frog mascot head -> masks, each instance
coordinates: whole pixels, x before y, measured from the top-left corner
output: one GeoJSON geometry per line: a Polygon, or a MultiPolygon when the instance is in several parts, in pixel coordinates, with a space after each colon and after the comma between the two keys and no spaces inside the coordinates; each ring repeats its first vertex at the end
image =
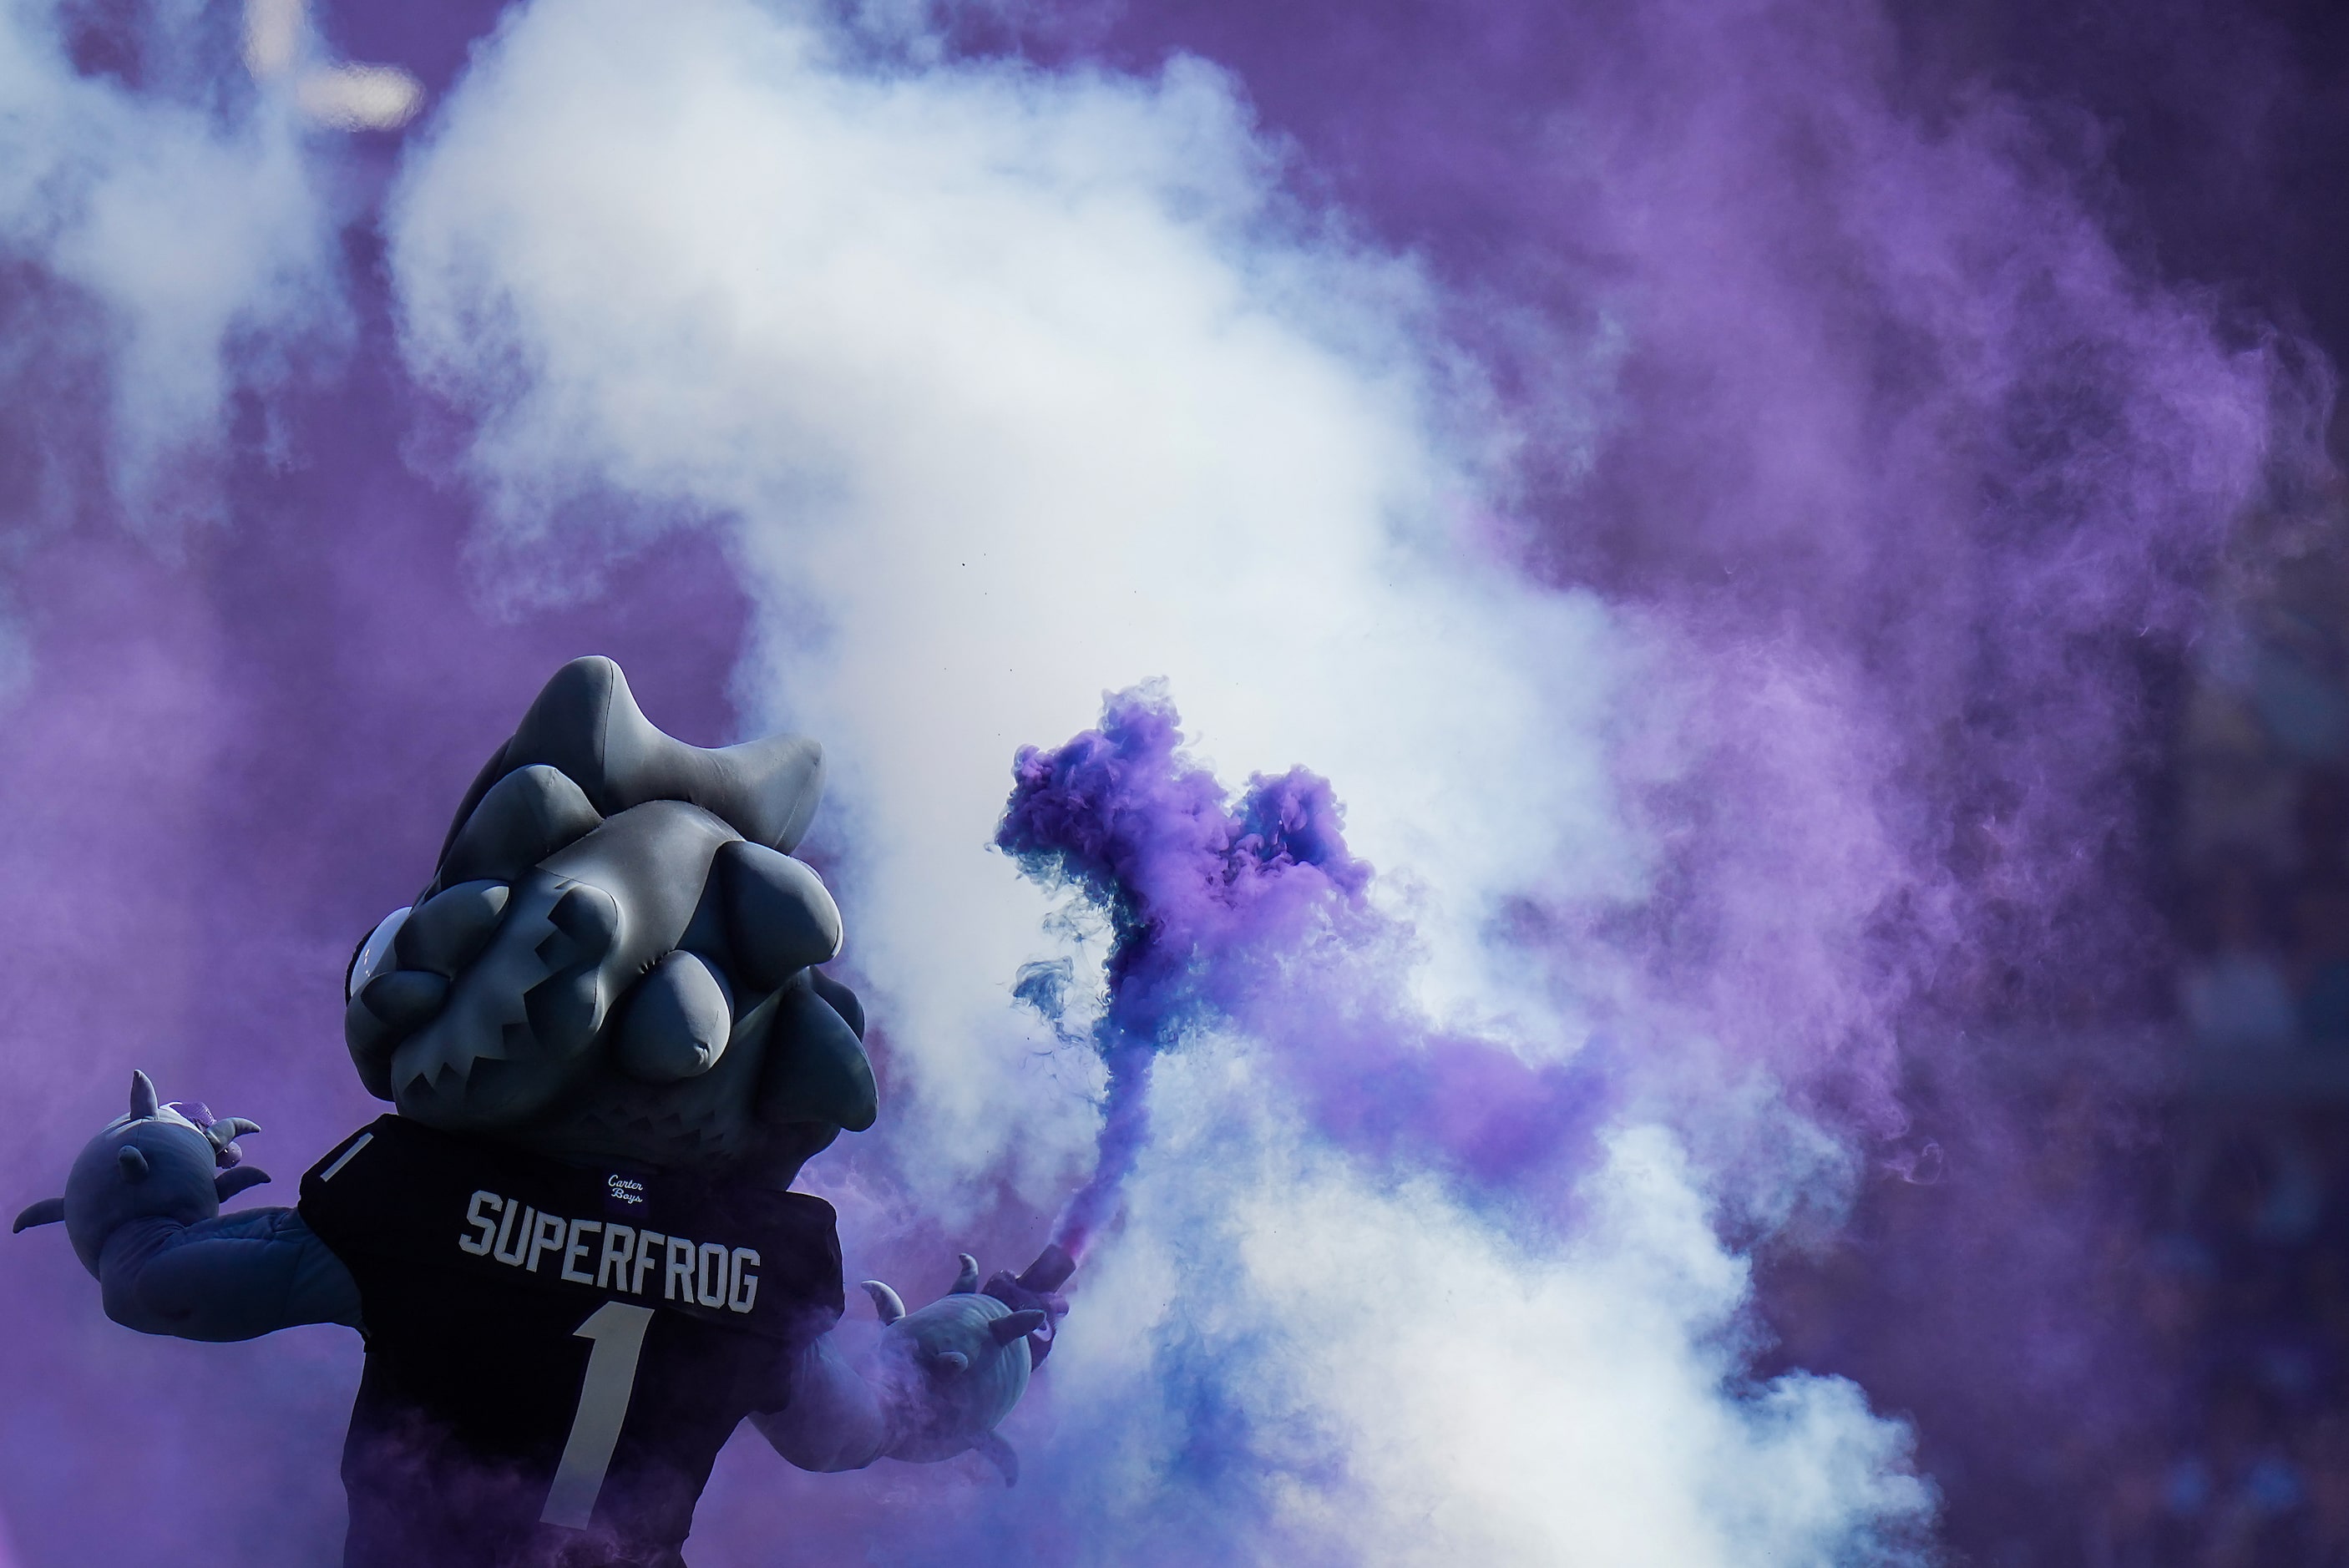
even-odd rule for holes
{"type": "Polygon", "coordinates": [[[823,782],[821,748],[788,733],[724,748],[700,748],[668,737],[644,717],[616,664],[587,656],[559,669],[473,782],[451,823],[432,877],[414,905],[386,917],[358,948],[347,976],[346,1042],[364,1085],[404,1116],[447,1131],[488,1135],[549,1155],[671,1167],[756,1164],[768,1180],[785,1184],[810,1154],[875,1120],[875,1086],[861,1041],[864,1013],[851,992],[816,970],[841,949],[841,915],[816,873],[792,855],[814,813],[823,782]]]}

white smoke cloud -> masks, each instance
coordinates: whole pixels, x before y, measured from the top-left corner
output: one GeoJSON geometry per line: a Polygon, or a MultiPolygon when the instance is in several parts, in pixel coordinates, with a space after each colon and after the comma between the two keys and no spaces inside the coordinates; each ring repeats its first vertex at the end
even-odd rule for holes
{"type": "MultiPolygon", "coordinates": [[[[1531,589],[1479,554],[1476,521],[1497,480],[1471,428],[1475,388],[1447,362],[1418,274],[1291,206],[1232,83],[1193,61],[1152,78],[1012,66],[859,63],[808,17],[729,0],[657,10],[611,0],[544,0],[510,18],[409,163],[389,224],[410,362],[482,418],[471,460],[510,540],[527,541],[629,497],[643,517],[725,519],[761,609],[761,645],[742,677],[761,720],[800,724],[832,748],[854,960],[872,984],[900,1073],[885,1125],[911,1184],[951,1220],[968,1176],[1012,1158],[1030,1200],[1049,1204],[1083,1159],[1091,1116],[1009,1002],[1015,968],[1042,951],[1043,901],[986,848],[1016,745],[1056,742],[1094,720],[1102,689],[1164,676],[1203,753],[1229,779],[1303,761],[1336,780],[1350,836],[1427,946],[1424,995],[1549,1057],[1579,1043],[1574,1019],[1484,965],[1477,932],[1506,893],[1634,894],[1647,851],[1610,797],[1610,741],[1641,640],[1597,600],[1531,589]]],[[[1242,1046],[1170,1068],[1128,1229],[1089,1266],[1082,1314],[1051,1374],[1062,1423],[1037,1460],[1053,1495],[1089,1503],[1102,1562],[1164,1525],[1133,1517],[1133,1487],[1171,1475],[1179,1444],[1165,1346],[1189,1345],[1244,1403],[1245,1452],[1278,1430],[1312,1433],[1348,1480],[1250,1491],[1249,1518],[1273,1532],[1239,1552],[1294,1561],[1677,1563],[1826,1559],[1926,1507],[1892,1426],[1847,1384],[1798,1377],[1746,1397],[1729,1392],[1744,1271],[1707,1228],[1707,1198],[1661,1131],[1624,1132],[1588,1189],[1597,1219],[1563,1250],[1516,1239],[1440,1189],[1315,1151],[1293,1118],[1220,1081],[1242,1046]],[[1440,1310],[1380,1281],[1433,1281],[1456,1293],[1440,1310]]]]}
{"type": "Polygon", "coordinates": [[[1035,932],[1037,903],[982,847],[1019,743],[1054,741],[1094,719],[1102,689],[1165,676],[1204,752],[1231,776],[1306,761],[1340,780],[1356,847],[1475,921],[1486,896],[1571,864],[1578,892],[1631,881],[1590,733],[1605,719],[1619,655],[1599,604],[1528,590],[1452,549],[1453,518],[1475,503],[1470,465],[1428,428],[1429,370],[1408,334],[1415,280],[1397,263],[1284,239],[1263,154],[1225,81],[1195,62],[1152,81],[998,67],[860,76],[829,60],[821,36],[740,6],[660,19],[566,5],[531,12],[450,109],[432,154],[413,170],[393,229],[414,356],[440,380],[489,394],[519,372],[529,390],[497,402],[477,452],[512,524],[532,528],[600,485],[740,518],[745,564],[772,612],[757,692],[832,746],[848,805],[864,815],[861,963],[885,985],[922,977],[892,1000],[900,1045],[924,1057],[931,1094],[982,1094],[997,1065],[947,1084],[1035,932]]]}
{"type": "MultiPolygon", "coordinates": [[[[135,40],[146,64],[139,88],[108,74],[80,74],[67,57],[56,6],[29,3],[0,11],[0,254],[38,277],[38,304],[19,310],[0,368],[20,409],[78,402],[92,381],[106,388],[102,463],[115,495],[136,518],[209,510],[202,481],[216,466],[233,387],[284,374],[290,346],[327,342],[341,322],[330,205],[286,104],[247,92],[199,17],[175,12],[135,40]]],[[[92,438],[87,431],[52,438],[52,447],[92,438]]],[[[35,507],[66,501],[55,484],[35,507]]]]}
{"type": "MultiPolygon", "coordinates": [[[[1366,1168],[1327,1151],[1268,1111],[1243,1053],[1204,1049],[1169,1064],[1160,1138],[1136,1174],[1129,1237],[1092,1272],[1051,1365],[1056,1425],[1027,1485],[1062,1491],[1101,1532],[1092,1561],[1196,1562],[1194,1511],[1164,1494],[1194,1448],[1202,1381],[1241,1408],[1247,1446],[1221,1462],[1261,1476],[1260,1511],[1247,1521],[1262,1559],[1417,1568],[1467,1562],[1706,1568],[1716,1563],[1854,1562],[1930,1512],[1928,1489],[1906,1471],[1906,1432],[1868,1416],[1858,1390],[1842,1380],[1793,1377],[1736,1399],[1723,1393],[1736,1373],[1745,1264],[1722,1250],[1691,1173],[1670,1139],[1650,1128],[1616,1138],[1587,1188],[1591,1208],[1564,1253],[1464,1207],[1433,1181],[1366,1168]]],[[[1008,1497],[986,1528],[1018,1533],[1023,1505],[1008,1497]]]]}

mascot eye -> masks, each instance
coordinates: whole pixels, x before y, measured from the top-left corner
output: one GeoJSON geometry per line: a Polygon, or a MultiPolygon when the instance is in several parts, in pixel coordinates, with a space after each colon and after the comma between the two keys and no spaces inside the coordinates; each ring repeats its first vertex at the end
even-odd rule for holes
{"type": "Polygon", "coordinates": [[[370,980],[391,966],[393,941],[410,913],[412,907],[402,907],[388,915],[378,924],[356,952],[346,976],[346,999],[347,1003],[370,980]]]}

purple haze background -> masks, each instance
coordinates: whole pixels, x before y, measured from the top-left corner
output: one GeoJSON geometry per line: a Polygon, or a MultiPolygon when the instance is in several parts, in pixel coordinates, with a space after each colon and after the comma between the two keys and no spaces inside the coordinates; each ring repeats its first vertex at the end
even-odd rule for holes
{"type": "Polygon", "coordinates": [[[2162,911],[2163,751],[2212,552],[2247,495],[2309,484],[2330,380],[2320,350],[2340,334],[2338,68],[2339,18],[2311,8],[1684,5],[1136,6],[1071,12],[1051,43],[1131,62],[1181,46],[1231,63],[1337,199],[1429,255],[1466,303],[1465,336],[1537,407],[1547,377],[1580,370],[1549,334],[1602,302],[1630,315],[1629,343],[1589,465],[1529,463],[1523,560],[1553,580],[1596,583],[1667,616],[1722,672],[1702,782],[1656,803],[1675,850],[1665,888],[1616,940],[1716,1018],[1751,1017],[1750,1049],[1774,1053],[1835,1117],[1864,1130],[1875,1176],[1839,1244],[1764,1245],[1763,1308],[1787,1336],[1761,1364],[1847,1371],[1884,1408],[1911,1411],[1960,1551],[2063,1563],[2082,1549],[2080,1480],[2161,1418],[2180,1370],[2142,1338],[2133,1299],[2160,1287],[2139,1222],[2172,951],[2162,911]],[[1868,903],[1857,950],[1804,952],[1842,894],[1868,903]]]}
{"type": "MultiPolygon", "coordinates": [[[[2195,237],[2221,185],[2247,224],[2311,219],[2261,204],[2263,181],[2129,168],[2132,103],[2045,62],[2023,22],[1909,24],[1864,5],[1135,5],[968,12],[956,46],[1146,68],[1178,47],[1226,66],[1290,152],[1292,187],[1431,267],[1453,337],[1489,369],[1518,449],[1492,548],[1541,582],[1593,585],[1667,631],[1699,758],[1631,799],[1669,852],[1653,895],[1631,907],[1520,903],[1495,938],[1536,969],[1619,968],[1639,1005],[1699,1022],[1740,1058],[1765,1062],[1875,1170],[1939,1140],[1949,1172],[1933,1187],[1866,1178],[1932,1212],[1871,1254],[1938,1333],[1933,1356],[1847,1368],[1914,1421],[1958,1540],[1977,1539],[2016,1436],[2129,1419],[2118,1390],[2162,1371],[2106,1327],[2098,1193],[2049,1196],[1998,1158],[2054,1105],[2069,1136],[2093,1138],[2158,1006],[2163,931],[2148,846],[2165,703],[2211,552],[2270,463],[2305,464],[2322,388],[2275,333],[2328,325],[2332,305],[2253,269],[2195,237]],[[2116,1041],[2058,1094],[1977,1042],[2086,1023],[2116,1041]]],[[[8,592],[26,661],[0,780],[8,809],[0,909],[13,1026],[0,1055],[19,1131],[0,1161],[9,1191],[40,1197],[139,1065],[165,1089],[265,1123],[250,1156],[282,1179],[372,1109],[336,1045],[336,976],[356,934],[411,891],[461,784],[553,665],[589,647],[618,657],[656,719],[697,741],[732,738],[730,691],[752,615],[723,534],[681,527],[551,586],[474,540],[475,500],[436,454],[462,440],[462,421],[399,373],[372,211],[399,143],[365,137],[326,152],[352,336],[298,377],[246,351],[219,454],[131,500],[109,490],[102,335],[33,258],[5,270],[8,592]]],[[[333,1459],[356,1348],[326,1330],[201,1350],[139,1340],[106,1324],[66,1250],[19,1238],[1,1280],[0,1508],[20,1562],[321,1562],[339,1525],[333,1459]]],[[[1355,1055],[1309,1078],[1344,1140],[1423,1163],[1456,1128],[1496,1191],[1519,1191],[1495,1149],[1577,1137],[1611,1094],[1660,1098],[1706,1126],[1706,1061],[1578,1059],[1570,1083],[1486,1049],[1436,1059],[1395,1047],[1391,1095],[1355,1055]]],[[[719,1478],[725,1537],[814,1562],[851,1544],[911,1560],[923,1522],[978,1508],[911,1471],[812,1480],[732,1454],[719,1478]]],[[[2181,8],[2155,54],[2189,119],[2292,88],[2283,31],[2207,51],[2215,26],[2181,8]]],[[[439,94],[493,19],[487,5],[330,10],[326,30],[348,55],[408,64],[439,94]]],[[[85,66],[140,77],[136,6],[76,11],[85,66]]],[[[949,1238],[917,1212],[849,1243],[904,1284],[949,1238]]],[[[984,1236],[1012,1260],[1043,1218],[1007,1201],[984,1236]]],[[[2272,119],[2234,140],[2263,172],[2272,119]]],[[[1750,1241],[1785,1217],[1724,1215],[1750,1241]]]]}

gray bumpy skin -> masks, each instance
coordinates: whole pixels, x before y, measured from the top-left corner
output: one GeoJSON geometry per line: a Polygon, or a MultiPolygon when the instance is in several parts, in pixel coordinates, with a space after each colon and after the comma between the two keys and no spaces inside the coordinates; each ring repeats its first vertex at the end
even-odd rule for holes
{"type": "MultiPolygon", "coordinates": [[[[816,968],[841,950],[840,913],[815,872],[792,856],[822,792],[822,753],[812,740],[785,735],[718,750],[690,747],[650,725],[612,661],[587,657],[559,670],[471,787],[417,904],[386,918],[361,945],[346,975],[346,1044],[365,1087],[418,1121],[562,1159],[697,1168],[780,1188],[843,1130],[870,1127],[877,1107],[857,998],[816,968]]],[[[336,1256],[286,1208],[220,1214],[222,1200],[267,1177],[234,1166],[242,1122],[162,1106],[143,1075],[135,1077],[130,1114],[109,1125],[78,1159],[64,1195],[25,1210],[16,1229],[61,1220],[114,1319],[144,1333],[234,1340],[306,1322],[360,1326],[357,1286],[336,1256]]],[[[1047,1317],[978,1293],[977,1267],[966,1258],[963,1275],[943,1299],[909,1315],[885,1286],[868,1284],[888,1326],[874,1356],[854,1367],[825,1337],[800,1356],[787,1412],[755,1418],[781,1454],[806,1469],[856,1469],[883,1455],[930,1460],[979,1447],[1011,1478],[1017,1466],[991,1429],[1021,1397],[1047,1317]]]]}
{"type": "Polygon", "coordinates": [[[811,820],[823,782],[821,749],[804,738],[783,735],[716,750],[668,738],[643,716],[616,664],[587,657],[559,670],[469,790],[418,904],[386,919],[355,959],[348,978],[345,1038],[364,1084],[407,1116],[445,1130],[491,1136],[555,1157],[634,1160],[660,1166],[759,1166],[779,1186],[841,1131],[869,1128],[877,1110],[854,998],[815,969],[840,951],[841,917],[820,877],[789,854],[811,820]]]}

